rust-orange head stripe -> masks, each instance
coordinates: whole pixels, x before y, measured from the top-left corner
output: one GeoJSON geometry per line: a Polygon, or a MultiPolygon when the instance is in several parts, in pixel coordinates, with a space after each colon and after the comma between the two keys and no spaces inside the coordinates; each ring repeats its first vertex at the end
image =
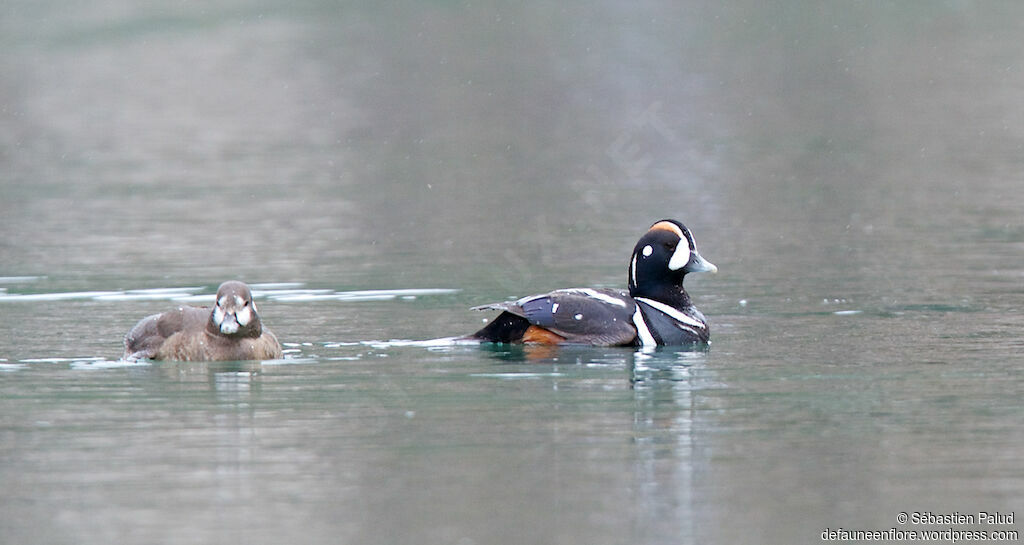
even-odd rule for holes
{"type": "Polygon", "coordinates": [[[680,228],[675,224],[671,222],[667,221],[659,221],[653,225],[650,229],[650,231],[659,230],[663,230],[672,232],[677,235],[681,239],[685,238],[680,228]]]}

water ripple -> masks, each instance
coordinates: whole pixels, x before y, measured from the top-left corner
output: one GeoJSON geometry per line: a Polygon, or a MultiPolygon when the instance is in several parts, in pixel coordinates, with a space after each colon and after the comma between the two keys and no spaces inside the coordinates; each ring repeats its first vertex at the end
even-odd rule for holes
{"type": "MultiPolygon", "coordinates": [[[[439,288],[414,288],[338,291],[329,289],[315,289],[303,288],[301,283],[288,282],[251,284],[254,298],[271,300],[276,302],[359,301],[412,300],[420,296],[443,295],[458,293],[459,289],[439,288]]],[[[214,301],[214,293],[202,293],[206,288],[193,286],[144,289],[35,293],[9,293],[0,289],[0,302],[74,301],[79,300],[108,302],[117,301],[134,301],[167,300],[184,303],[208,304],[214,301]]]]}

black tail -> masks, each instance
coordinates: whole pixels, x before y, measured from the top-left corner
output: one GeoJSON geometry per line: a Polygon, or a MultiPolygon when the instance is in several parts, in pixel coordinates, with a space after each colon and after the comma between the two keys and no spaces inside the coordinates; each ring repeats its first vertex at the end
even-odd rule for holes
{"type": "Polygon", "coordinates": [[[521,342],[524,334],[531,324],[526,318],[505,311],[481,329],[468,338],[475,339],[485,342],[506,343],[521,342]]]}

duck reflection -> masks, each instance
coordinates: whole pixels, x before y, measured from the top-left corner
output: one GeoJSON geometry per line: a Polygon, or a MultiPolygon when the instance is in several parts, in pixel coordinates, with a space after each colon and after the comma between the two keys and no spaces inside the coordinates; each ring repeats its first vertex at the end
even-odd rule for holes
{"type": "MultiPolygon", "coordinates": [[[[706,366],[708,351],[691,351],[661,347],[645,349],[520,345],[485,345],[479,349],[502,364],[553,365],[564,376],[567,365],[619,367],[626,374],[617,386],[632,391],[631,421],[625,422],[632,446],[632,469],[631,506],[628,512],[635,542],[648,542],[670,537],[689,543],[695,534],[695,483],[701,463],[698,442],[695,438],[695,396],[714,380],[709,380],[706,366]]],[[[591,381],[605,389],[617,387],[610,381],[591,381]]],[[[552,377],[554,383],[573,379],[552,377]]]]}
{"type": "Polygon", "coordinates": [[[248,406],[251,396],[261,391],[261,377],[264,371],[260,361],[235,361],[189,362],[173,361],[169,362],[156,362],[150,367],[146,368],[147,372],[157,375],[161,380],[149,383],[149,387],[168,391],[180,395],[183,389],[190,390],[197,394],[212,395],[218,405],[237,405],[241,407],[248,406]]]}
{"type": "Polygon", "coordinates": [[[636,458],[633,464],[637,486],[634,499],[639,516],[634,532],[637,539],[643,541],[669,535],[686,536],[683,542],[695,542],[695,510],[694,501],[695,475],[700,464],[695,433],[695,395],[701,388],[704,365],[707,357],[706,351],[699,352],[659,349],[634,352],[629,372],[635,403],[633,418],[633,437],[636,447],[636,458]]]}

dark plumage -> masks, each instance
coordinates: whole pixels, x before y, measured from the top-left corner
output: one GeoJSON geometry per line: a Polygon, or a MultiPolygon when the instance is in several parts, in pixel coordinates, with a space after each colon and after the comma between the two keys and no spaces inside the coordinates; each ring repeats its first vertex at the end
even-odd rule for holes
{"type": "Polygon", "coordinates": [[[483,328],[467,338],[486,342],[554,344],[585,344],[607,346],[636,346],[683,345],[709,342],[709,331],[705,318],[693,305],[682,284],[685,275],[691,272],[717,272],[717,267],[703,259],[697,251],[692,236],[687,228],[676,220],[662,220],[655,223],[640,239],[634,249],[629,268],[629,290],[574,288],[526,297],[515,301],[483,305],[473,310],[501,310],[501,314],[483,328]]]}
{"type": "Polygon", "coordinates": [[[263,327],[249,288],[246,284],[236,281],[227,281],[218,288],[214,309],[183,306],[171,311],[146,317],[128,332],[125,338],[124,360],[144,359],[198,361],[254,360],[277,359],[282,357],[282,349],[276,337],[270,330],[263,327]]]}

